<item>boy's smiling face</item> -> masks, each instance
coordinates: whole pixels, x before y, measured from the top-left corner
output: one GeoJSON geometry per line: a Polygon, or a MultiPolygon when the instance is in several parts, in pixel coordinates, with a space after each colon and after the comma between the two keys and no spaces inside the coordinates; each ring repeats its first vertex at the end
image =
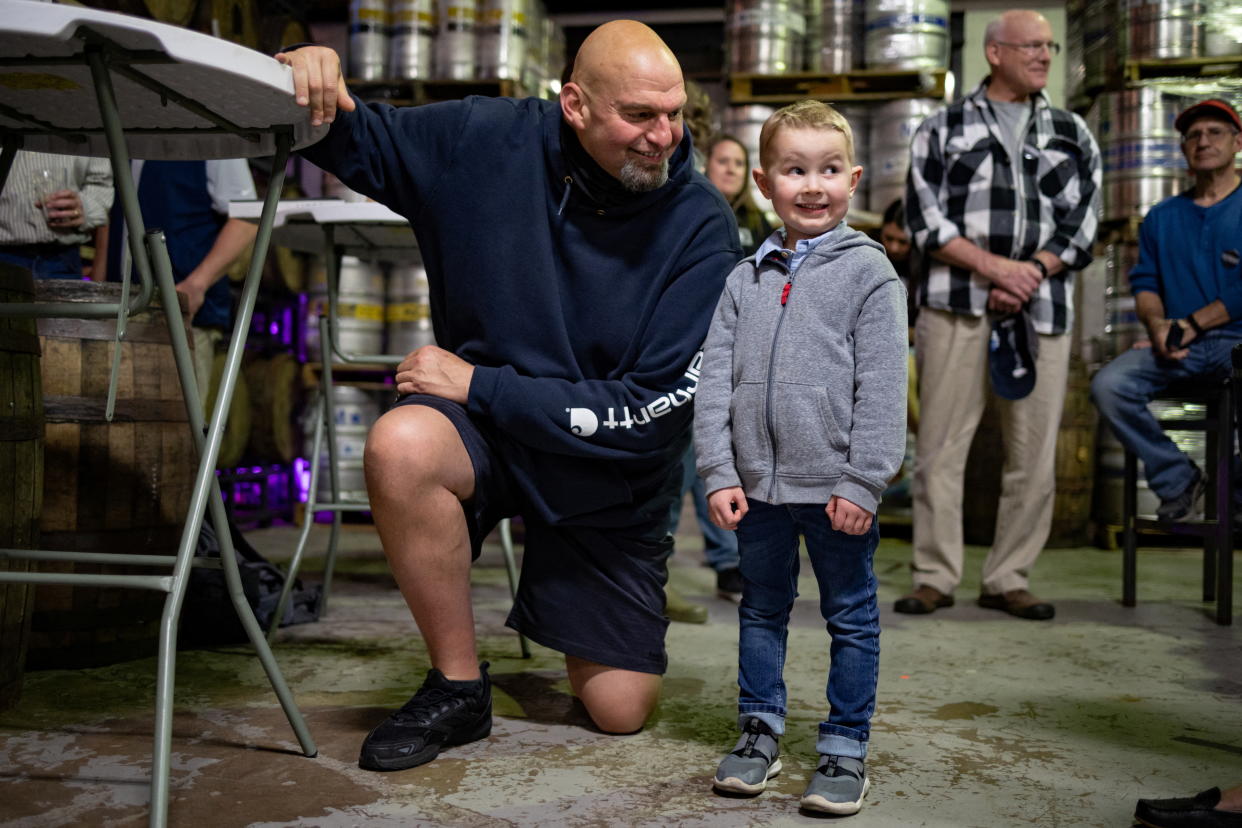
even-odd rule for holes
{"type": "Polygon", "coordinates": [[[797,241],[815,238],[833,228],[843,220],[863,169],[850,163],[844,134],[832,128],[781,127],[771,139],[762,170],[755,170],[755,179],[765,197],[771,200],[774,209],[786,227],[786,246],[792,249],[797,241]]]}

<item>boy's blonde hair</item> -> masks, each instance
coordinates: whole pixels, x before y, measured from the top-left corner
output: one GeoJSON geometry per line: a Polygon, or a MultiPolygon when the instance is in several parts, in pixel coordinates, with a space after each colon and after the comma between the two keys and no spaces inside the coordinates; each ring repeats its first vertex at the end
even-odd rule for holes
{"type": "Polygon", "coordinates": [[[761,131],[759,148],[760,164],[766,172],[770,161],[769,150],[771,142],[780,128],[802,128],[834,130],[844,134],[848,161],[852,167],[855,163],[854,141],[851,127],[845,117],[833,107],[820,101],[808,99],[785,106],[771,115],[764,124],[761,131]]]}

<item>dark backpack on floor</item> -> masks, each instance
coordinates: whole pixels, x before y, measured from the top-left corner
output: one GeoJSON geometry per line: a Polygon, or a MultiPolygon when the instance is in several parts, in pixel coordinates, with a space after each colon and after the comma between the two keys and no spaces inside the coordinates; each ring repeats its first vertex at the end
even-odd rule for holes
{"type": "MultiPolygon", "coordinates": [[[[191,575],[181,616],[179,641],[184,646],[205,646],[246,642],[247,637],[229,597],[223,569],[194,568],[191,575]]],[[[230,521],[229,528],[245,595],[262,630],[266,632],[274,613],[286,576],[282,571],[262,557],[230,521]]],[[[320,613],[322,585],[306,588],[296,579],[280,623],[280,627],[317,621],[320,613]]],[[[199,536],[196,557],[220,558],[220,546],[216,533],[209,519],[205,519],[199,536]]]]}

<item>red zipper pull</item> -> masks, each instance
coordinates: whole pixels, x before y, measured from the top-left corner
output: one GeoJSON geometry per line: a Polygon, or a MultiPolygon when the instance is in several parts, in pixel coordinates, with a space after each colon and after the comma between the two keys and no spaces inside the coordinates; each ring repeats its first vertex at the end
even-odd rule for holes
{"type": "Polygon", "coordinates": [[[785,306],[792,287],[792,280],[786,282],[782,289],[780,302],[781,306],[785,306]]]}

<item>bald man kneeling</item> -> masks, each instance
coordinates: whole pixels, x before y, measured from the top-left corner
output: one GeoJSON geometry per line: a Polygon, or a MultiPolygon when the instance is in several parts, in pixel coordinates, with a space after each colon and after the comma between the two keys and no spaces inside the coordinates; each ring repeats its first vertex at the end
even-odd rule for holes
{"type": "Polygon", "coordinates": [[[732,213],[717,191],[695,170],[680,116],[686,98],[679,62],[652,29],[633,21],[613,21],[596,29],[583,44],[558,101],[476,98],[412,108],[362,103],[346,91],[335,51],[311,46],[277,56],[294,69],[295,93],[314,123],[331,122],[328,136],[302,153],[351,187],[410,219],[431,285],[431,313],[437,343],[408,354],[395,375],[400,398],[369,434],[365,458],[368,491],[377,529],[397,583],[426,642],[432,667],[417,694],[366,737],[358,764],[372,770],[399,770],[430,761],[445,747],[482,739],[492,728],[489,666],[478,662],[468,572],[484,538],[503,516],[522,515],[527,530],[521,585],[507,624],[539,643],[564,653],[570,684],[601,731],[624,734],[640,729],[654,708],[666,666],[664,599],[668,509],[677,496],[703,340],[728,269],[740,256],[732,213]]]}

